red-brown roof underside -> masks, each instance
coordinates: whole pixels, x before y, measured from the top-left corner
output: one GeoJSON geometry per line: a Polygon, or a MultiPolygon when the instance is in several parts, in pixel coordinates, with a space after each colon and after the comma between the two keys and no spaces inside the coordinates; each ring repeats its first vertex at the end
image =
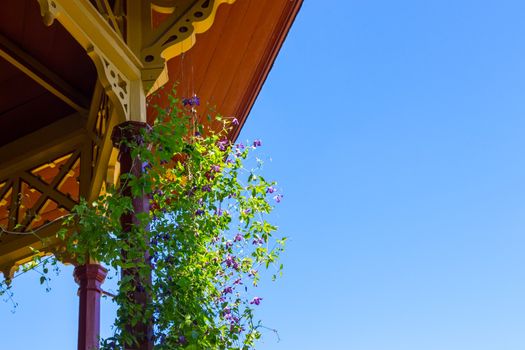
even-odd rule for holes
{"type": "MultiPolygon", "coordinates": [[[[241,123],[230,135],[231,140],[236,138],[270,70],[278,52],[301,5],[303,0],[237,0],[233,5],[220,5],[213,25],[207,32],[197,35],[196,44],[190,51],[168,62],[170,81],[153,100],[166,105],[166,93],[174,83],[179,82],[177,89],[179,96],[191,96],[194,92],[200,97],[203,104],[207,104],[220,114],[237,118],[241,123]]],[[[2,0],[3,9],[0,13],[0,46],[7,41],[14,44],[59,77],[87,99],[91,98],[96,78],[96,72],[93,64],[85,52],[57,20],[49,28],[43,24],[37,0],[2,0]]],[[[63,118],[71,114],[74,110],[5,60],[0,57],[0,147],[63,118]]],[[[9,250],[9,244],[23,241],[29,236],[4,236],[0,245],[12,256],[5,256],[4,264],[14,263],[30,253],[21,248],[15,252],[9,250]]],[[[72,165],[74,172],[58,190],[71,195],[74,200],[78,200],[78,165],[72,165]]],[[[51,202],[42,209],[42,218],[32,223],[32,228],[39,226],[45,220],[51,220],[61,215],[57,203],[51,202]]],[[[24,208],[32,208],[40,193],[26,186],[22,190],[25,199],[24,208]]],[[[52,179],[60,164],[57,168],[37,173],[43,180],[52,179]]],[[[5,209],[9,207],[4,205],[4,211],[0,210],[0,224],[4,227],[10,214],[5,209]]],[[[199,113],[206,115],[208,108],[201,106],[199,113]]],[[[149,118],[154,118],[151,112],[149,118]]]]}
{"type": "MultiPolygon", "coordinates": [[[[202,122],[210,109],[226,117],[236,117],[240,123],[229,137],[234,140],[238,135],[269,72],[280,48],[301,5],[303,0],[238,0],[231,5],[220,5],[213,25],[207,32],[197,35],[196,44],[186,53],[171,60],[167,63],[170,82],[153,97],[151,105],[157,104],[162,105],[167,101],[167,95],[174,83],[178,84],[176,88],[178,96],[189,97],[195,93],[199,96],[203,105],[199,110],[202,122]]],[[[149,113],[149,122],[153,121],[154,113],[149,113]]]]}
{"type": "MultiPolygon", "coordinates": [[[[54,73],[88,99],[90,100],[96,78],[95,67],[83,49],[57,21],[50,27],[45,26],[42,19],[39,6],[37,0],[2,0],[2,9],[0,13],[0,45],[4,46],[5,40],[10,42],[54,73]]],[[[54,122],[74,112],[73,109],[1,57],[0,60],[0,146],[4,145],[54,122]]]]}

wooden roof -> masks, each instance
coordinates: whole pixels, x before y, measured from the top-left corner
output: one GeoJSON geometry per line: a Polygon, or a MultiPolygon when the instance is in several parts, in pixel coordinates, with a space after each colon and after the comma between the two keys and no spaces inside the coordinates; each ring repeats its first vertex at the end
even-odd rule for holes
{"type": "Polygon", "coordinates": [[[172,59],[167,63],[169,78],[168,89],[159,92],[160,97],[153,99],[153,104],[164,100],[173,83],[178,83],[176,88],[178,95],[188,97],[195,92],[206,105],[201,107],[199,111],[203,117],[208,111],[207,106],[224,116],[235,117],[240,121],[239,125],[230,136],[234,140],[240,131],[266,78],[296,16],[303,1],[263,0],[238,0],[232,5],[220,6],[213,25],[207,32],[197,35],[196,43],[188,52],[172,59]]]}
{"type": "MultiPolygon", "coordinates": [[[[85,51],[57,20],[49,28],[43,24],[37,0],[4,0],[0,18],[0,226],[12,229],[19,223],[22,230],[35,229],[49,221],[64,215],[95,180],[97,171],[108,169],[99,163],[110,159],[100,157],[100,149],[112,126],[106,100],[99,95],[104,92],[97,80],[96,69],[85,51]],[[91,127],[88,117],[90,106],[98,108],[91,127]],[[19,204],[13,203],[12,198],[23,198],[19,204]],[[86,160],[86,154],[94,157],[86,160]]],[[[220,5],[213,24],[208,31],[197,35],[195,44],[189,51],[167,62],[169,81],[154,98],[154,103],[164,103],[173,83],[178,83],[177,92],[182,97],[188,97],[195,93],[208,104],[200,107],[199,113],[205,116],[209,108],[225,116],[236,117],[240,124],[229,137],[236,138],[271,68],[279,50],[301,5],[303,0],[237,0],[232,5],[220,5]]],[[[12,266],[25,262],[32,254],[29,246],[40,248],[40,241],[32,235],[4,235],[0,236],[0,272],[12,273],[12,266]]],[[[53,237],[59,223],[54,223],[38,233],[42,237],[53,237]]],[[[152,121],[153,113],[149,113],[148,118],[152,121]]],[[[57,245],[56,239],[50,244],[57,245]]]]}
{"type": "Polygon", "coordinates": [[[0,146],[4,145],[50,124],[77,111],[34,79],[38,78],[63,94],[71,96],[79,106],[87,110],[96,79],[95,67],[85,52],[62,26],[58,22],[47,28],[43,23],[38,2],[34,0],[3,0],[0,15],[0,146]],[[20,69],[22,65],[33,72],[24,72],[20,69]],[[13,64],[14,59],[18,67],[13,64]]]}

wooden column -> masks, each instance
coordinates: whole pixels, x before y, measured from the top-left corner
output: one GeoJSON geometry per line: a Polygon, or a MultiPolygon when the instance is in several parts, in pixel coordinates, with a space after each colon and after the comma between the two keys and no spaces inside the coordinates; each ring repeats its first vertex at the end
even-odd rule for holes
{"type": "Polygon", "coordinates": [[[78,293],[79,297],[79,312],[78,335],[78,350],[95,350],[99,348],[100,326],[100,299],[102,291],[101,286],[107,274],[107,270],[98,264],[88,264],[79,266],[74,269],[74,276],[75,280],[79,285],[78,293]]]}
{"type": "MultiPolygon", "coordinates": [[[[112,138],[115,147],[119,147],[119,153],[120,171],[121,175],[128,174],[138,177],[142,176],[145,170],[143,160],[132,158],[132,149],[130,144],[141,145],[144,143],[142,135],[145,130],[149,129],[149,124],[141,122],[129,121],[116,126],[113,131],[112,138]]],[[[124,186],[121,190],[124,195],[132,198],[133,212],[126,214],[121,217],[121,222],[124,232],[130,232],[133,228],[144,224],[137,218],[137,214],[142,213],[149,213],[149,197],[144,192],[137,194],[133,194],[131,188],[124,186]]],[[[134,290],[130,293],[130,297],[135,303],[143,305],[144,309],[150,304],[151,300],[145,287],[151,283],[151,275],[140,277],[136,269],[131,268],[122,270],[122,276],[133,276],[133,280],[134,290]]],[[[126,350],[153,350],[153,329],[152,320],[145,322],[140,322],[133,326],[129,324],[126,328],[137,338],[138,344],[126,348],[126,350]]],[[[143,263],[149,264],[149,252],[145,251],[141,258],[143,263]]]]}

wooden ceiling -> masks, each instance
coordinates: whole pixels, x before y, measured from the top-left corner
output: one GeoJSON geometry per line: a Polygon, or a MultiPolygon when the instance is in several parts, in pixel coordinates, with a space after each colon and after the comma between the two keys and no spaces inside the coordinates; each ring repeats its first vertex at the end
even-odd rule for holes
{"type": "Polygon", "coordinates": [[[34,0],[2,0],[2,11],[0,11],[0,146],[4,145],[76,112],[74,108],[55,95],[57,91],[71,98],[80,107],[87,110],[96,79],[95,67],[85,52],[62,26],[57,22],[48,28],[43,23],[38,2],[34,0]],[[55,94],[34,79],[36,79],[55,90],[55,94]],[[6,59],[7,57],[18,62],[14,64],[6,59]],[[21,70],[22,66],[32,73],[21,70]]]}
{"type": "MultiPolygon", "coordinates": [[[[98,109],[97,96],[102,88],[97,82],[96,68],[84,50],[57,20],[49,28],[43,24],[37,0],[3,0],[0,15],[0,173],[12,175],[0,177],[0,226],[13,228],[13,213],[24,229],[33,229],[68,212],[80,196],[79,186],[85,190],[90,184],[80,178],[87,179],[97,171],[86,170],[98,165],[98,158],[82,162],[84,153],[91,154],[90,146],[78,149],[77,144],[84,144],[87,133],[94,133],[87,127],[82,128],[83,117],[87,116],[91,100],[98,109]],[[13,204],[12,198],[24,198],[21,203],[13,204]],[[44,151],[54,155],[48,159],[43,155],[44,151]],[[30,133],[31,144],[25,142],[30,133]],[[18,151],[23,147],[25,154],[18,151]]],[[[303,0],[238,0],[232,4],[219,6],[213,25],[207,32],[197,35],[195,45],[184,54],[172,59],[167,63],[169,82],[153,98],[152,105],[156,103],[164,104],[173,84],[178,83],[177,91],[180,97],[189,97],[195,93],[204,102],[198,111],[202,117],[212,110],[227,117],[237,117],[239,124],[229,137],[236,139],[279,51],[303,0]]],[[[0,239],[0,271],[9,274],[15,266],[26,261],[32,254],[28,246],[37,247],[41,243],[32,236],[2,235],[0,239]]],[[[38,234],[44,237],[54,237],[60,222],[54,222],[38,234]]],[[[109,114],[94,113],[98,118],[107,119],[109,114]]],[[[104,131],[104,135],[110,134],[111,129],[109,121],[104,131]]],[[[148,121],[152,121],[154,114],[148,109],[148,121]]],[[[60,242],[54,242],[49,248],[55,247],[60,242]]]]}

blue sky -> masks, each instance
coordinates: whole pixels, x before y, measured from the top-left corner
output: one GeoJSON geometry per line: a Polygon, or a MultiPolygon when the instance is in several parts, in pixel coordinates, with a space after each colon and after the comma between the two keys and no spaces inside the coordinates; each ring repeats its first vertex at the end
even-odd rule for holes
{"type": "MultiPolygon", "coordinates": [[[[268,327],[279,329],[280,341],[269,331],[260,345],[261,350],[325,349],[348,350],[522,350],[525,346],[525,156],[525,28],[523,20],[525,1],[485,0],[306,1],[242,132],[240,139],[262,138],[266,177],[277,179],[285,197],[273,219],[290,239],[284,259],[284,278],[261,288],[262,303],[258,313],[268,327]]],[[[34,274],[17,279],[15,291],[19,307],[13,315],[9,304],[0,304],[1,349],[74,349],[76,342],[77,298],[70,268],[64,268],[61,276],[53,281],[51,293],[45,293],[34,274]]],[[[103,327],[108,333],[112,307],[105,301],[103,327]]]]}

